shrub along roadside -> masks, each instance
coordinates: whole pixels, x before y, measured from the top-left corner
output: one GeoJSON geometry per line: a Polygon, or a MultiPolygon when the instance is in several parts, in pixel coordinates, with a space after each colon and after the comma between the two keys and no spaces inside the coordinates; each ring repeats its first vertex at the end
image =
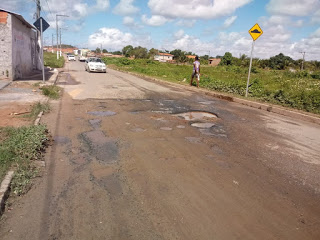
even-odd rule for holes
{"type": "MultiPolygon", "coordinates": [[[[292,72],[285,70],[269,70],[258,68],[254,66],[251,75],[249,93],[249,97],[262,101],[302,110],[309,112],[320,114],[320,72],[307,73],[306,71],[292,72]]],[[[126,71],[133,72],[174,82],[189,84],[192,69],[192,65],[180,65],[165,63],[160,63],[152,60],[142,59],[131,60],[124,58],[103,58],[104,61],[111,65],[115,65],[118,69],[126,71]]],[[[222,66],[212,67],[203,65],[201,68],[201,76],[200,87],[212,90],[224,92],[238,96],[244,96],[245,92],[248,73],[248,68],[237,66],[222,66]]]]}
{"type": "Polygon", "coordinates": [[[11,189],[14,194],[21,195],[29,190],[31,179],[38,175],[38,171],[33,161],[41,159],[45,148],[48,142],[48,135],[46,126],[42,125],[38,125],[36,126],[25,126],[17,128],[9,127],[4,127],[0,128],[0,178],[2,179],[8,170],[14,168],[15,170],[15,174],[11,185],[11,189]]]}
{"type": "Polygon", "coordinates": [[[62,89],[59,87],[55,85],[51,85],[49,86],[44,86],[40,88],[42,91],[43,95],[47,96],[52,99],[57,99],[61,96],[60,95],[62,89]]]}

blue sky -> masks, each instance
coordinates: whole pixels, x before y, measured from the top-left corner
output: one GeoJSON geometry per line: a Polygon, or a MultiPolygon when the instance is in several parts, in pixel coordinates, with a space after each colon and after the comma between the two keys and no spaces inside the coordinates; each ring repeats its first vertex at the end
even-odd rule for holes
{"type": "MultiPolygon", "coordinates": [[[[110,51],[120,50],[127,45],[140,46],[162,50],[180,49],[193,52],[199,55],[210,54],[211,56],[222,55],[229,50],[235,57],[241,54],[250,55],[252,40],[248,31],[255,23],[259,24],[264,33],[255,43],[254,57],[268,58],[281,52],[295,59],[302,58],[301,52],[306,52],[306,60],[320,60],[320,0],[144,0],[41,0],[42,10],[42,16],[53,26],[44,33],[47,46],[51,44],[52,34],[54,34],[54,42],[56,42],[55,14],[67,14],[70,18],[60,18],[59,24],[62,28],[62,41],[67,44],[94,49],[101,46],[110,51]]],[[[1,0],[0,7],[20,14],[31,23],[35,22],[33,18],[36,7],[35,0],[1,0]]]]}

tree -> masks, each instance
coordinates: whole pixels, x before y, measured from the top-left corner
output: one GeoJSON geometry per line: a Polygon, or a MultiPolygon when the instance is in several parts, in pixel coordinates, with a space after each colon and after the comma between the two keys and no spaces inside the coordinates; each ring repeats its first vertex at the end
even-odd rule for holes
{"type": "Polygon", "coordinates": [[[147,49],[140,46],[136,47],[132,50],[130,55],[132,55],[130,56],[134,55],[136,59],[141,59],[146,58],[148,57],[148,53],[147,49]]]}
{"type": "Polygon", "coordinates": [[[185,62],[187,61],[187,57],[185,56],[185,52],[179,49],[176,49],[172,51],[171,50],[170,54],[174,55],[174,60],[176,60],[176,62],[185,62]]]}
{"type": "Polygon", "coordinates": [[[284,69],[293,63],[293,59],[288,56],[285,56],[285,55],[281,53],[277,55],[270,58],[269,62],[272,69],[282,70],[284,69]]]}
{"type": "Polygon", "coordinates": [[[117,55],[122,55],[122,52],[120,51],[115,51],[113,52],[112,53],[112,54],[117,55]]]}
{"type": "Polygon", "coordinates": [[[108,51],[105,49],[102,50],[103,53],[107,53],[108,51]]]}
{"type": "Polygon", "coordinates": [[[232,55],[230,52],[226,52],[222,58],[220,64],[223,65],[232,65],[233,56],[232,55]]]}
{"type": "Polygon", "coordinates": [[[209,55],[203,55],[205,56],[201,56],[200,59],[203,60],[209,60],[209,55]]]}
{"type": "Polygon", "coordinates": [[[100,48],[96,48],[95,52],[97,53],[101,53],[101,49],[100,48]]]}
{"type": "Polygon", "coordinates": [[[148,53],[148,58],[150,59],[154,59],[154,56],[158,54],[159,51],[157,49],[153,48],[151,48],[148,53]]]}
{"type": "Polygon", "coordinates": [[[126,57],[132,56],[131,51],[132,53],[133,47],[132,45],[128,45],[126,46],[122,49],[122,54],[126,57]]]}

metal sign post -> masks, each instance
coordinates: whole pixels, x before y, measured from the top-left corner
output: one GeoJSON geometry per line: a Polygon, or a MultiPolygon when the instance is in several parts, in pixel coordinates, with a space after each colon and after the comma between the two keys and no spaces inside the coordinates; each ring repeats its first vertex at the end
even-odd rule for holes
{"type": "Polygon", "coordinates": [[[36,22],[35,21],[33,25],[40,31],[41,38],[40,42],[41,40],[41,56],[42,66],[43,82],[45,82],[44,64],[43,55],[43,32],[48,28],[49,28],[50,25],[41,17],[39,18],[38,18],[36,22]]]}
{"type": "Polygon", "coordinates": [[[45,83],[45,74],[44,67],[43,52],[43,29],[42,18],[40,18],[40,25],[41,41],[41,55],[42,67],[43,83],[45,83]]]}
{"type": "Polygon", "coordinates": [[[250,76],[252,64],[252,59],[254,47],[255,41],[257,39],[264,33],[258,24],[255,24],[249,31],[249,33],[251,36],[253,40],[252,45],[250,60],[250,62],[248,76],[246,88],[246,92],[245,97],[249,96],[248,95],[248,91],[250,79],[250,76]]]}

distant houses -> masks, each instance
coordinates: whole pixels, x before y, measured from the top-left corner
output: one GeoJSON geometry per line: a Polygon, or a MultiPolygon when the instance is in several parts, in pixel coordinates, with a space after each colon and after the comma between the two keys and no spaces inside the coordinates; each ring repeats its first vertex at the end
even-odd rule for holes
{"type": "Polygon", "coordinates": [[[172,61],[174,56],[174,55],[167,53],[159,53],[154,56],[154,60],[161,62],[165,62],[172,61]]]}

